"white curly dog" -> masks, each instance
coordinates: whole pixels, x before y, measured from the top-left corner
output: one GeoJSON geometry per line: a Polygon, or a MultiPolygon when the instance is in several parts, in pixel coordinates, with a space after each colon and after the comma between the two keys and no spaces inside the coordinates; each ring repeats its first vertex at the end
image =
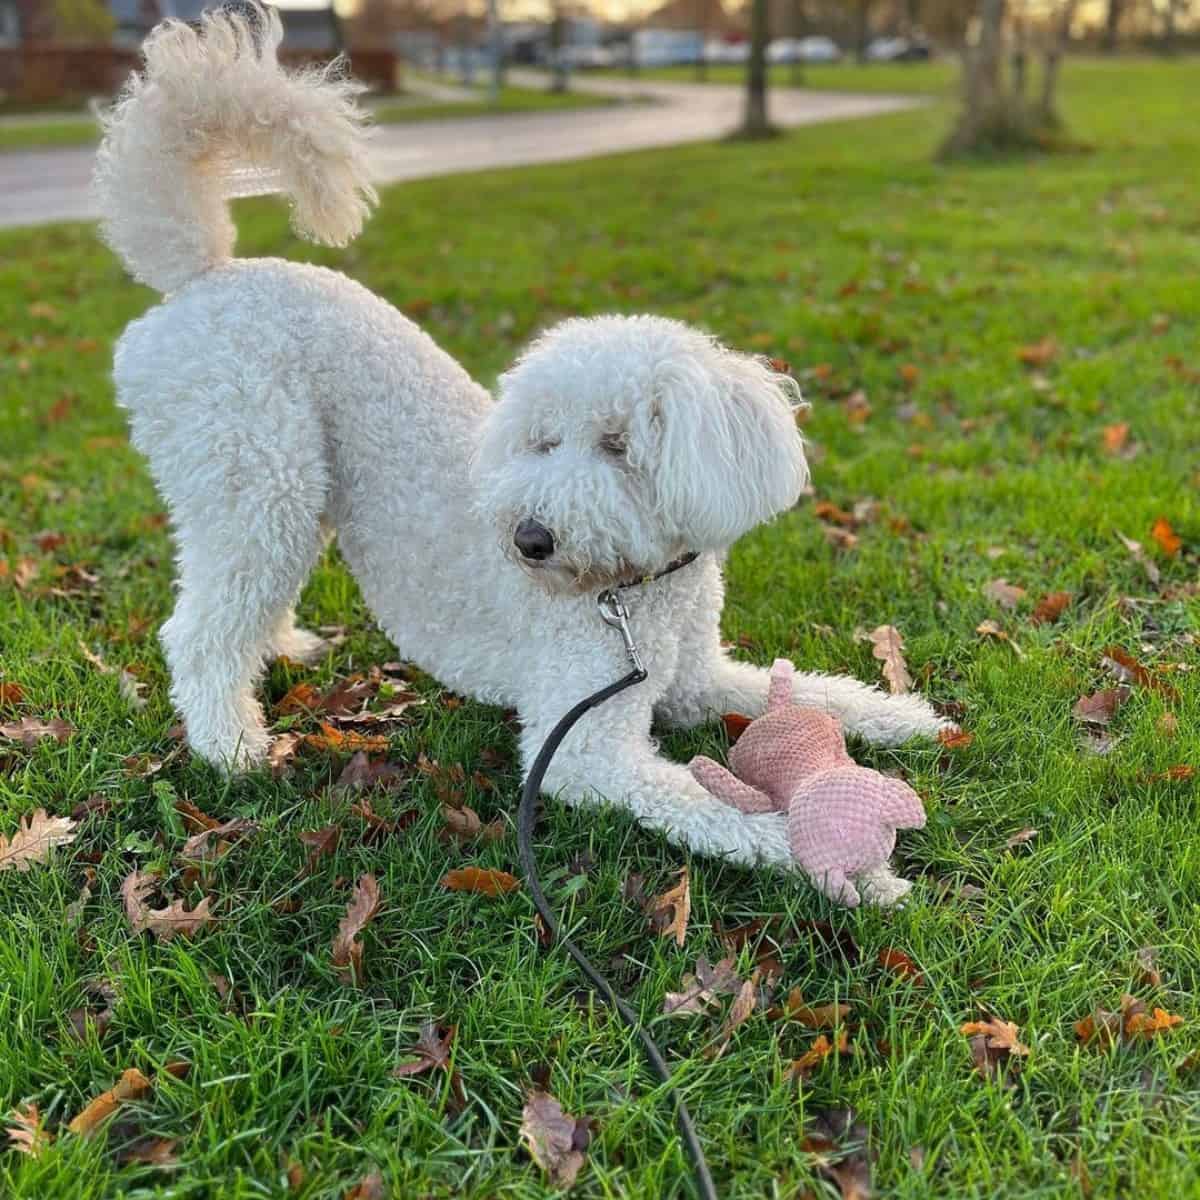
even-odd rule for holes
{"type": "MultiPolygon", "coordinates": [[[[796,504],[808,475],[794,416],[795,387],[767,366],[675,321],[642,315],[568,320],[541,336],[500,380],[497,400],[395,308],[338,272],[274,259],[235,260],[226,196],[231,166],[250,163],[273,171],[293,203],[295,228],[319,242],[342,246],[358,233],[375,197],[368,181],[367,140],[353,85],[326,72],[287,73],[277,65],[278,17],[254,10],[206,16],[199,28],[168,20],[145,42],[145,66],[108,115],[95,178],[106,238],[135,276],[167,297],[125,330],[114,355],[117,394],[169,510],[178,547],[178,602],[161,635],[191,748],[224,768],[252,767],[266,756],[270,739],[253,689],[266,657],[314,658],[322,642],[294,624],[292,607],[331,530],[371,609],[402,655],[459,692],[519,711],[525,765],[567,708],[627,671],[622,641],[597,615],[599,589],[655,572],[684,552],[698,551],[697,561],[632,593],[632,629],[646,661],[649,680],[584,717],[553,760],[544,787],[572,804],[602,798],[698,852],[792,867],[784,815],[746,816],[724,805],[655,748],[651,722],[688,727],[725,712],[762,713],[770,681],[767,670],[730,660],[721,646],[722,557],[738,536],[796,504]]],[[[799,674],[795,700],[834,712],[849,731],[881,745],[935,733],[944,723],[920,697],[890,697],[849,678],[799,674]]]]}

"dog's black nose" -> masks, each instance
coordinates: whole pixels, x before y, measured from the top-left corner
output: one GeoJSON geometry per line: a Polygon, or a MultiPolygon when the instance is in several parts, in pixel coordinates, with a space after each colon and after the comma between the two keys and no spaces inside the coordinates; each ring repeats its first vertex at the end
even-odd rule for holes
{"type": "Polygon", "coordinates": [[[514,535],[514,544],[525,558],[536,561],[543,561],[553,555],[555,546],[553,535],[548,529],[533,519],[526,518],[517,525],[514,535]]]}

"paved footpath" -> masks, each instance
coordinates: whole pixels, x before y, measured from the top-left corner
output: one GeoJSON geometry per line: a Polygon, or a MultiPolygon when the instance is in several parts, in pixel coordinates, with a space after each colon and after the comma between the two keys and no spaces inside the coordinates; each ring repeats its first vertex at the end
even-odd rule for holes
{"type": "MultiPolygon", "coordinates": [[[[732,131],[741,119],[743,95],[741,87],[578,76],[571,83],[578,90],[619,95],[630,103],[603,107],[413,122],[378,127],[374,136],[374,166],[379,183],[385,183],[486,169],[575,160],[615,153],[716,139],[732,131]]],[[[90,146],[0,153],[0,227],[14,227],[60,220],[92,219],[95,215],[88,191],[94,151],[90,146]]],[[[773,88],[770,95],[770,119],[783,127],[869,116],[912,107],[922,102],[914,98],[773,88]]],[[[511,72],[511,82],[543,86],[540,78],[524,72],[511,72]]]]}

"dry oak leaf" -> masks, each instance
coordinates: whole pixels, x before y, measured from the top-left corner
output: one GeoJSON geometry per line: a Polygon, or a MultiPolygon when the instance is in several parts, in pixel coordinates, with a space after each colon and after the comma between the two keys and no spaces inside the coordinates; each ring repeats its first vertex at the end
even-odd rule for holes
{"type": "Polygon", "coordinates": [[[952,750],[963,749],[971,745],[974,740],[974,734],[959,728],[948,728],[940,729],[937,735],[937,740],[946,748],[952,750]]]}
{"type": "Polygon", "coordinates": [[[737,741],[751,722],[751,718],[742,714],[730,712],[723,715],[722,720],[728,740],[731,745],[737,741]]]}
{"type": "Polygon", "coordinates": [[[442,887],[452,891],[461,891],[490,896],[497,896],[517,890],[520,886],[519,881],[509,873],[501,870],[472,866],[448,871],[440,882],[442,887]]]}
{"type": "Polygon", "coordinates": [[[1031,619],[1033,624],[1037,625],[1054,623],[1059,619],[1072,602],[1072,594],[1060,591],[1049,593],[1041,598],[1035,606],[1031,619]]]}
{"type": "Polygon", "coordinates": [[[1180,697],[1176,689],[1155,676],[1121,647],[1113,645],[1106,648],[1101,659],[1102,666],[1123,683],[1134,683],[1155,691],[1172,701],[1178,701],[1180,697]]]}
{"type": "Polygon", "coordinates": [[[205,897],[191,910],[186,909],[182,900],[176,900],[163,909],[150,909],[146,903],[150,893],[158,884],[158,876],[152,873],[145,873],[135,869],[126,877],[121,886],[121,893],[127,918],[135,932],[151,932],[159,941],[166,942],[178,935],[190,938],[201,928],[213,920],[210,910],[211,898],[205,897]]]}
{"type": "Polygon", "coordinates": [[[43,808],[38,808],[34,813],[22,819],[15,833],[9,839],[0,833],[0,871],[11,869],[23,872],[28,870],[34,863],[44,863],[53,847],[71,843],[75,837],[76,823],[68,818],[49,817],[43,808]]]}
{"type": "Polygon", "coordinates": [[[1162,985],[1162,975],[1156,961],[1157,953],[1155,947],[1146,945],[1139,948],[1134,956],[1140,982],[1148,987],[1158,987],[1162,985]]]}
{"type": "Polygon", "coordinates": [[[30,1103],[13,1110],[6,1119],[8,1137],[11,1148],[30,1157],[37,1158],[48,1148],[52,1141],[52,1136],[44,1128],[38,1106],[34,1103],[30,1103]]]}
{"type": "Polygon", "coordinates": [[[26,717],[18,721],[0,725],[0,739],[20,742],[28,747],[32,747],[43,738],[50,737],[61,743],[66,742],[75,732],[74,727],[58,718],[53,718],[47,721],[32,717],[26,717]]]}
{"type": "Polygon", "coordinates": [[[1005,1051],[1016,1056],[1027,1056],[1030,1052],[1029,1048],[1019,1041],[1019,1028],[1016,1024],[994,1018],[990,1018],[985,1021],[966,1022],[960,1028],[960,1033],[966,1036],[984,1036],[989,1049],[1005,1051]]]}
{"type": "Polygon", "coordinates": [[[1128,688],[1114,688],[1100,691],[1080,698],[1073,707],[1072,714],[1075,719],[1083,723],[1106,727],[1110,723],[1119,707],[1128,697],[1128,688]]]}
{"type": "Polygon", "coordinates": [[[835,1028],[848,1018],[850,1011],[850,1005],[841,1003],[834,1003],[813,1007],[805,1003],[799,986],[791,989],[778,1015],[780,1019],[795,1021],[811,1029],[835,1028]]]}
{"type": "Polygon", "coordinates": [[[387,1200],[387,1194],[382,1176],[378,1171],[372,1171],[345,1193],[344,1200],[387,1200]]]}
{"type": "Polygon", "coordinates": [[[1159,1007],[1155,1007],[1152,1013],[1148,1011],[1145,1003],[1126,993],[1121,999],[1121,1011],[1123,1019],[1123,1027],[1126,1037],[1137,1037],[1150,1038],[1161,1032],[1165,1032],[1183,1023],[1183,1018],[1159,1007]]]}
{"type": "Polygon", "coordinates": [[[91,1136],[100,1124],[117,1110],[123,1102],[141,1097],[151,1088],[151,1081],[135,1067],[123,1072],[121,1078],[115,1086],[94,1099],[71,1121],[68,1127],[70,1132],[86,1137],[91,1136]]]}
{"type": "Polygon", "coordinates": [[[762,972],[756,968],[751,977],[742,984],[719,1031],[719,1040],[714,1042],[705,1052],[705,1057],[711,1059],[717,1058],[724,1054],[731,1042],[733,1033],[751,1016],[757,1006],[759,981],[762,972]]]}
{"type": "Polygon", "coordinates": [[[989,599],[1007,609],[1015,609],[1019,603],[1027,594],[1026,589],[1008,583],[1006,579],[1002,577],[992,580],[983,586],[983,594],[989,599]]]}
{"type": "Polygon", "coordinates": [[[1161,575],[1158,567],[1145,553],[1141,543],[1129,538],[1117,531],[1116,535],[1129,553],[1142,567],[1151,584],[1157,587],[1161,581],[1161,575]]]}
{"type": "Polygon", "coordinates": [[[450,1061],[450,1047],[456,1032],[456,1026],[449,1026],[443,1031],[435,1021],[423,1022],[416,1044],[411,1048],[419,1057],[399,1064],[392,1071],[393,1076],[402,1077],[417,1075],[433,1068],[448,1069],[450,1061]]]}
{"type": "Polygon", "coordinates": [[[662,1012],[666,1015],[702,1014],[717,1002],[717,996],[737,994],[742,984],[734,968],[734,959],[730,957],[723,958],[716,965],[710,965],[706,957],[702,956],[698,960],[695,974],[685,974],[682,983],[683,991],[676,993],[666,992],[662,1012]]]}
{"type": "Polygon", "coordinates": [[[1052,336],[1047,336],[1039,341],[1019,347],[1017,351],[1017,358],[1024,365],[1028,367],[1045,367],[1057,357],[1059,349],[1057,341],[1052,336]]]}
{"type": "Polygon", "coordinates": [[[1013,849],[1020,845],[1026,844],[1034,839],[1038,835],[1038,830],[1034,828],[1025,828],[1010,836],[1005,843],[1005,849],[1013,849]]]}
{"type": "Polygon", "coordinates": [[[915,987],[925,986],[925,977],[915,962],[906,954],[894,948],[883,948],[876,957],[879,964],[899,977],[910,979],[915,987]]]}
{"type": "Polygon", "coordinates": [[[820,1034],[806,1053],[790,1063],[787,1074],[788,1082],[794,1082],[807,1079],[825,1059],[834,1053],[845,1054],[849,1052],[848,1033],[844,1030],[839,1033],[836,1043],[832,1042],[824,1033],[820,1034]]]}
{"type": "Polygon", "coordinates": [[[0,680],[0,707],[14,707],[20,704],[24,696],[24,691],[21,685],[14,682],[0,680]]]}
{"type": "Polygon", "coordinates": [[[1167,557],[1174,557],[1178,555],[1182,545],[1182,540],[1175,532],[1167,519],[1161,516],[1155,520],[1151,530],[1151,536],[1167,557]]]}
{"type": "Polygon", "coordinates": [[[591,1121],[576,1118],[565,1112],[557,1099],[543,1091],[535,1091],[530,1094],[524,1107],[520,1135],[531,1157],[548,1175],[552,1183],[565,1189],[573,1185],[584,1162],[585,1153],[591,1137],[591,1121]]]}
{"type": "Polygon", "coordinates": [[[873,656],[881,662],[881,670],[892,694],[903,694],[910,690],[913,682],[903,655],[904,646],[903,637],[893,625],[881,625],[874,629],[869,635],[873,656]]]}
{"type": "Polygon", "coordinates": [[[648,902],[647,914],[661,936],[673,936],[678,946],[682,947],[685,941],[691,906],[688,868],[684,866],[680,870],[677,884],[648,902]]]}
{"type": "Polygon", "coordinates": [[[122,1150],[117,1159],[122,1164],[136,1164],[169,1168],[181,1165],[175,1152],[179,1144],[179,1139],[155,1138],[143,1138],[122,1150]]]}
{"type": "Polygon", "coordinates": [[[352,983],[362,980],[363,943],[357,940],[358,936],[377,913],[380,905],[380,895],[377,882],[372,874],[364,874],[358,880],[345,915],[340,922],[332,946],[332,962],[343,982],[352,983]]]}
{"type": "Polygon", "coordinates": [[[352,731],[342,731],[327,722],[320,722],[321,734],[306,734],[304,738],[305,745],[315,749],[350,754],[362,751],[368,753],[384,753],[388,748],[388,738],[380,735],[365,735],[352,731]]]}
{"type": "Polygon", "coordinates": [[[1106,453],[1110,455],[1116,455],[1125,448],[1130,430],[1128,422],[1109,424],[1103,429],[1102,434],[1103,445],[1106,453]]]}
{"type": "Polygon", "coordinates": [[[1023,657],[1023,653],[1017,643],[1010,638],[1009,634],[1002,629],[995,621],[989,619],[980,623],[976,628],[976,632],[982,636],[994,639],[1008,644],[1019,658],[1023,657]]]}
{"type": "Polygon", "coordinates": [[[1097,1008],[1085,1018],[1075,1023],[1074,1029],[1081,1043],[1088,1044],[1094,1041],[1098,1047],[1107,1049],[1118,1041],[1122,1032],[1123,1021],[1120,1013],[1097,1008]]]}

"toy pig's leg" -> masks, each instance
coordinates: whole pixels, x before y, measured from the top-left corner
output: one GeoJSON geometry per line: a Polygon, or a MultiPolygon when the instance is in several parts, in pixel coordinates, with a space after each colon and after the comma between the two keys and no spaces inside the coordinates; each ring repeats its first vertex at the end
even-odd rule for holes
{"type": "Polygon", "coordinates": [[[831,900],[846,907],[857,907],[860,903],[860,897],[857,889],[840,868],[829,868],[818,875],[810,875],[810,881],[819,891],[831,900]]]}
{"type": "Polygon", "coordinates": [[[920,798],[912,788],[901,780],[884,777],[881,792],[880,815],[885,823],[895,829],[923,828],[926,821],[926,813],[920,798]]]}
{"type": "Polygon", "coordinates": [[[864,898],[867,902],[882,907],[889,907],[897,905],[902,902],[912,889],[912,883],[895,875],[889,864],[886,862],[859,874],[857,878],[864,898]]]}
{"type": "Polygon", "coordinates": [[[696,756],[689,764],[690,773],[705,789],[718,799],[744,813],[761,813],[777,811],[777,807],[767,794],[740,780],[724,767],[706,756],[696,756]]]}

